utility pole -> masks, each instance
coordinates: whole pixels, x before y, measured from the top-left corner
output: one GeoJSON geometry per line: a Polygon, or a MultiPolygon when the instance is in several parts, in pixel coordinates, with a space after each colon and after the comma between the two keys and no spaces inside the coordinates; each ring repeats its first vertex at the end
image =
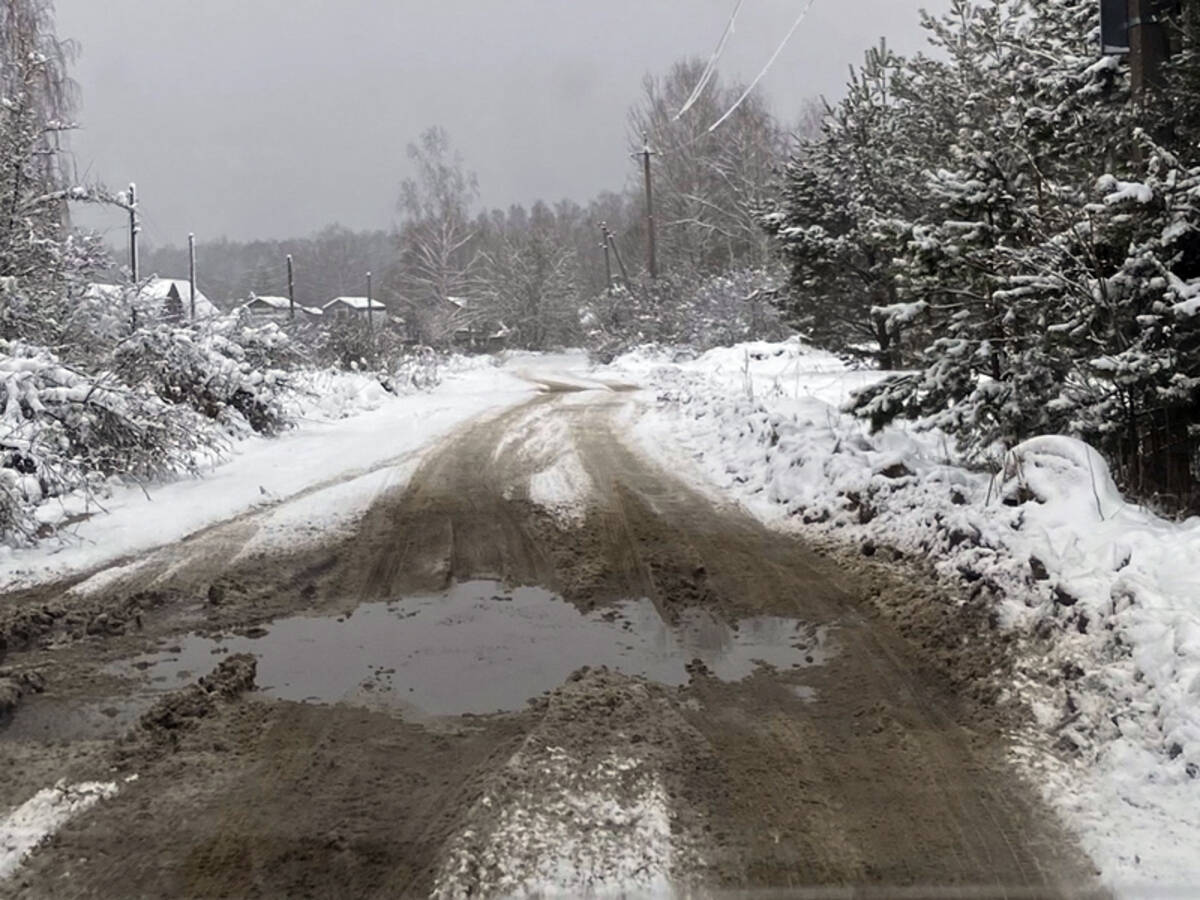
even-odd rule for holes
{"type": "Polygon", "coordinates": [[[1158,9],[1165,4],[1153,0],[1127,0],[1128,19],[1129,61],[1131,77],[1131,87],[1135,98],[1143,98],[1148,88],[1160,85],[1163,65],[1169,54],[1169,47],[1167,31],[1158,15],[1158,9]]]}
{"type": "Polygon", "coordinates": [[[600,247],[603,249],[606,274],[606,290],[611,291],[613,287],[613,281],[610,252],[607,240],[607,230],[605,222],[601,222],[599,226],[602,234],[602,240],[600,247]]]}
{"type": "Polygon", "coordinates": [[[137,200],[135,183],[131,182],[128,189],[129,236],[130,244],[130,265],[132,282],[136,284],[139,279],[138,235],[140,230],[137,214],[137,200]]]}
{"type": "Polygon", "coordinates": [[[648,271],[651,279],[657,279],[658,275],[656,252],[656,240],[651,171],[650,159],[655,153],[650,147],[647,134],[643,133],[644,145],[642,151],[631,155],[635,158],[642,157],[646,203],[647,239],[647,253],[648,271]]]}
{"type": "Polygon", "coordinates": [[[288,300],[289,298],[289,317],[293,322],[295,318],[294,284],[293,265],[293,259],[291,254],[287,254],[286,258],[287,270],[288,300]]]}
{"type": "Polygon", "coordinates": [[[373,308],[372,285],[372,275],[369,270],[366,274],[367,290],[367,311],[368,329],[370,333],[373,333],[373,308]]]}
{"type": "Polygon", "coordinates": [[[623,280],[628,289],[631,285],[627,270],[622,257],[614,239],[611,231],[605,228],[605,232],[606,240],[616,258],[623,280]]]}
{"type": "Polygon", "coordinates": [[[190,316],[193,323],[196,318],[196,269],[195,238],[194,233],[189,233],[188,237],[189,255],[189,273],[190,295],[190,316]]]}

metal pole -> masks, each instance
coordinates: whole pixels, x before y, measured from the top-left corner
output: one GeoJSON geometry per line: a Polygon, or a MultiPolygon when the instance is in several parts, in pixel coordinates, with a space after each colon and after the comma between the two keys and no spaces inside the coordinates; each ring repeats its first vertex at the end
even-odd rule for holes
{"type": "Polygon", "coordinates": [[[648,271],[651,279],[656,279],[658,275],[656,252],[656,236],[650,159],[654,153],[650,148],[647,135],[643,133],[644,143],[643,150],[638,155],[642,156],[646,203],[648,271]]]}
{"type": "Polygon", "coordinates": [[[612,232],[606,229],[606,239],[616,258],[621,272],[622,278],[627,288],[631,286],[627,270],[622,257],[613,237],[612,232]]]}
{"type": "Polygon", "coordinates": [[[602,235],[602,242],[600,245],[604,253],[604,257],[606,276],[606,290],[611,291],[613,287],[613,281],[611,261],[609,248],[605,234],[606,232],[606,226],[603,222],[599,224],[602,235]]]}
{"type": "Polygon", "coordinates": [[[196,316],[196,269],[195,238],[193,233],[189,233],[188,237],[189,253],[189,272],[190,294],[190,312],[191,320],[195,322],[196,316]]]}
{"type": "Polygon", "coordinates": [[[129,230],[130,250],[130,265],[132,282],[137,283],[139,279],[139,269],[138,236],[140,229],[137,216],[137,205],[136,184],[131,182],[128,191],[129,230]]]}
{"type": "Polygon", "coordinates": [[[289,318],[294,321],[295,317],[294,285],[293,266],[293,259],[291,253],[286,256],[287,270],[287,276],[289,307],[289,318]]]}
{"type": "Polygon", "coordinates": [[[369,270],[366,274],[367,286],[367,310],[368,328],[370,332],[373,332],[373,310],[372,287],[372,275],[369,270]]]}

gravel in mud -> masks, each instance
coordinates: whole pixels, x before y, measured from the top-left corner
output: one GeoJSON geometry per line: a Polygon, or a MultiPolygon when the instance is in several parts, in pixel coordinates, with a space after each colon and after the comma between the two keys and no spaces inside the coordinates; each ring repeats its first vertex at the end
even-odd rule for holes
{"type": "Polygon", "coordinates": [[[500,416],[467,425],[431,452],[406,486],[377,498],[354,535],[303,548],[246,551],[259,526],[253,514],[79,583],[40,588],[5,597],[1,622],[9,644],[0,685],[20,683],[11,673],[37,671],[45,691],[14,690],[0,746],[16,764],[0,775],[0,801],[12,805],[59,777],[139,777],[65,826],[1,891],[21,896],[500,896],[507,892],[769,889],[822,885],[950,885],[995,893],[1078,896],[1092,884],[1093,870],[1030,790],[1004,763],[1003,716],[992,688],[1004,651],[962,635],[987,632],[987,622],[959,622],[961,604],[940,610],[877,559],[866,566],[766,529],[733,507],[721,507],[625,447],[614,425],[636,393],[549,393],[500,416]],[[112,675],[111,663],[154,650],[188,632],[252,631],[283,615],[343,615],[362,603],[432,592],[476,577],[545,588],[588,611],[647,596],[668,624],[697,608],[730,625],[765,615],[809,623],[796,641],[812,643],[814,663],[724,683],[697,661],[686,685],[669,687],[616,671],[584,668],[521,711],[415,720],[397,709],[274,700],[252,690],[253,658],[229,657],[193,685],[167,692],[112,675]],[[24,713],[109,702],[122,697],[112,732],[28,733],[19,728],[24,713]],[[529,482],[566,453],[575,453],[588,487],[574,518],[535,502],[529,482]]]}

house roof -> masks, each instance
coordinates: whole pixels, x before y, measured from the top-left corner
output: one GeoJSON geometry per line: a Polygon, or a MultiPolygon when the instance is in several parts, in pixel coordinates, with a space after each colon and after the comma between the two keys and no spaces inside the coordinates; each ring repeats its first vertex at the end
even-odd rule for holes
{"type": "MultiPolygon", "coordinates": [[[[172,294],[172,288],[183,304],[185,315],[190,315],[190,297],[191,283],[185,279],[177,279],[153,277],[139,292],[139,296],[155,300],[166,300],[172,294]]],[[[220,311],[203,292],[197,289],[196,294],[196,318],[207,318],[220,315],[220,311]]]]}
{"type": "MultiPolygon", "coordinates": [[[[323,305],[323,309],[327,309],[336,304],[340,303],[355,309],[364,310],[368,309],[368,298],[361,296],[340,296],[334,298],[323,305]]],[[[377,299],[373,298],[370,301],[370,309],[375,309],[382,310],[386,309],[386,305],[377,299]]]]}
{"type": "Polygon", "coordinates": [[[120,298],[124,292],[125,287],[121,285],[101,282],[94,282],[88,284],[83,296],[90,299],[115,300],[120,298]]]}
{"type": "Polygon", "coordinates": [[[260,302],[276,309],[289,309],[291,306],[291,302],[288,298],[284,297],[265,295],[256,295],[252,294],[245,305],[257,302],[260,302]]]}
{"type": "MultiPolygon", "coordinates": [[[[256,303],[261,303],[273,309],[284,311],[291,309],[291,301],[285,297],[266,295],[253,295],[242,306],[248,307],[256,303]]],[[[311,315],[318,316],[323,315],[323,310],[318,307],[310,307],[296,304],[295,308],[311,315]]]]}

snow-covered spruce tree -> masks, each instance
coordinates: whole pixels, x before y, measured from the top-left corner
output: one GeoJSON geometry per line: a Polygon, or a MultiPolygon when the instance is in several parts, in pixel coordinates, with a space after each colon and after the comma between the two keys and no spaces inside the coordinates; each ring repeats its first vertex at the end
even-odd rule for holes
{"type": "Polygon", "coordinates": [[[937,96],[925,73],[882,45],[868,52],[862,67],[852,72],[846,97],[828,111],[819,136],[801,142],[786,167],[783,192],[776,205],[765,212],[761,219],[791,267],[790,289],[781,296],[780,307],[787,319],[816,343],[843,352],[875,353],[883,368],[893,368],[899,327],[910,322],[912,315],[897,317],[894,307],[903,301],[898,290],[896,261],[908,240],[912,220],[923,201],[920,173],[938,150],[948,126],[936,120],[941,110],[921,98],[937,96]]]}
{"type": "Polygon", "coordinates": [[[923,63],[956,107],[956,131],[943,165],[929,170],[924,180],[931,204],[916,221],[902,260],[901,286],[906,300],[926,304],[931,314],[933,340],[923,351],[919,373],[891,378],[857,396],[856,408],[879,424],[898,414],[931,416],[932,422],[959,435],[968,451],[981,451],[997,443],[1005,447],[1034,434],[1062,430],[1067,424],[1064,408],[1054,400],[1075,366],[1059,325],[1071,305],[1089,302],[1101,254],[1087,231],[1092,185],[1109,164],[1107,149],[1123,152],[1117,141],[1096,141],[1097,134],[1119,135],[1126,106],[1124,88],[1111,60],[1098,59],[1095,40],[1098,23],[1095,6],[1083,0],[996,0],[981,4],[957,0],[946,17],[925,20],[933,44],[944,51],[945,61],[923,63]]]}
{"type": "Polygon", "coordinates": [[[1091,283],[1093,301],[1073,304],[1068,318],[1057,329],[1071,345],[1076,370],[1054,405],[1069,418],[1069,429],[1098,446],[1112,460],[1123,483],[1143,496],[1158,497],[1167,508],[1197,509],[1197,440],[1200,436],[1200,156],[1193,147],[1189,161],[1138,133],[1144,145],[1145,166],[1138,180],[1122,181],[1108,174],[1099,180],[1090,236],[1094,245],[1105,248],[1109,264],[1091,283]]]}

